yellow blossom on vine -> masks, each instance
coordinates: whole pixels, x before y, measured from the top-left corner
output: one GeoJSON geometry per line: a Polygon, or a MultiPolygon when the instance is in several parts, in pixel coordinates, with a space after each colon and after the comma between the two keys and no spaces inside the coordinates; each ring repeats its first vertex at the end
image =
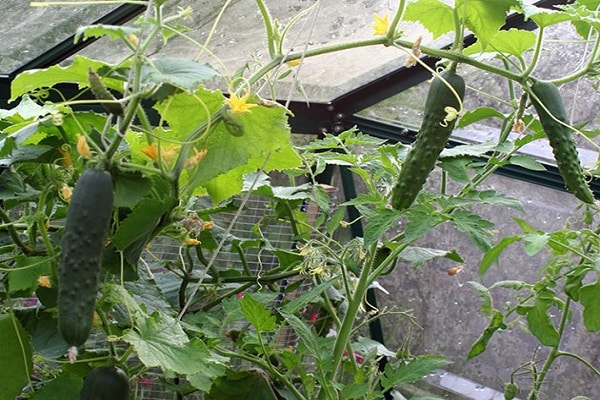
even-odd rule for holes
{"type": "Polygon", "coordinates": [[[213,221],[204,221],[202,227],[203,230],[208,230],[213,229],[215,225],[213,221]]]}
{"type": "Polygon", "coordinates": [[[192,238],[187,238],[185,239],[185,243],[186,245],[195,246],[201,244],[201,243],[198,239],[192,238]]]}
{"type": "Polygon", "coordinates": [[[157,148],[155,144],[149,144],[144,148],[140,150],[143,154],[147,156],[151,159],[155,161],[159,160],[158,159],[158,152],[157,148]]]}
{"type": "Polygon", "coordinates": [[[200,151],[195,148],[194,149],[195,154],[188,159],[186,161],[184,164],[184,168],[189,168],[194,166],[198,164],[206,155],[208,151],[206,149],[200,150],[200,151]]]}
{"type": "Polygon", "coordinates": [[[37,282],[40,287],[48,288],[52,288],[52,284],[49,276],[45,275],[43,275],[38,277],[37,282]]]}
{"type": "Polygon", "coordinates": [[[72,188],[67,185],[65,185],[60,188],[59,193],[60,196],[64,201],[69,202],[71,198],[72,194],[72,188]]]}
{"type": "Polygon", "coordinates": [[[69,167],[73,165],[72,160],[70,152],[70,146],[66,144],[63,144],[62,146],[58,148],[59,153],[62,155],[62,163],[63,167],[69,167]]]}
{"type": "Polygon", "coordinates": [[[386,35],[388,31],[389,27],[389,14],[386,14],[382,17],[377,14],[374,14],[374,25],[373,23],[372,27],[374,30],[374,35],[386,35]]]}
{"type": "Polygon", "coordinates": [[[247,112],[249,112],[252,108],[257,106],[257,104],[247,103],[247,101],[250,95],[251,94],[247,93],[241,97],[239,97],[234,93],[230,93],[230,97],[227,99],[225,101],[230,107],[234,114],[241,114],[247,112]]]}
{"type": "Polygon", "coordinates": [[[135,47],[137,47],[139,42],[139,40],[137,36],[133,33],[131,33],[127,35],[127,37],[131,44],[135,47]]]}
{"type": "Polygon", "coordinates": [[[76,147],[78,152],[83,158],[88,159],[91,157],[91,152],[85,136],[81,134],[77,134],[77,143],[76,147]]]}

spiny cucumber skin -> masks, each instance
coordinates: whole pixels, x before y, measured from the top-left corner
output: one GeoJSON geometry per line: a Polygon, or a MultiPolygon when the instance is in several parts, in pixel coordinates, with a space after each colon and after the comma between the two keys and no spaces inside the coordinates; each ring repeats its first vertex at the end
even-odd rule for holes
{"type": "Polygon", "coordinates": [[[71,346],[80,346],[85,342],[91,333],[98,285],[100,259],[112,214],[113,198],[113,184],[111,175],[107,172],[94,169],[88,169],[80,177],[73,191],[68,210],[61,246],[61,254],[59,262],[59,283],[58,306],[59,331],[64,340],[71,346]]]}
{"type": "MultiPolygon", "coordinates": [[[[445,120],[447,115],[445,107],[453,107],[456,111],[460,110],[460,103],[456,96],[440,78],[435,77],[431,84],[426,101],[424,118],[416,139],[404,162],[396,183],[392,191],[391,206],[397,210],[403,210],[411,206],[432,171],[439,156],[446,144],[456,123],[456,119],[451,121],[445,120]]],[[[445,71],[440,74],[454,89],[459,96],[461,102],[464,97],[465,89],[465,83],[461,76],[451,71],[445,71]]]]}
{"type": "Polygon", "coordinates": [[[556,86],[550,82],[537,80],[531,87],[532,92],[538,98],[532,98],[532,102],[540,120],[541,125],[549,140],[559,172],[563,179],[567,188],[580,200],[585,203],[593,204],[595,200],[592,192],[587,184],[570,127],[558,123],[559,120],[569,126],[569,121],[559,92],[556,86]],[[550,114],[543,108],[542,104],[546,107],[550,114]],[[558,121],[554,120],[554,116],[558,121]]]}

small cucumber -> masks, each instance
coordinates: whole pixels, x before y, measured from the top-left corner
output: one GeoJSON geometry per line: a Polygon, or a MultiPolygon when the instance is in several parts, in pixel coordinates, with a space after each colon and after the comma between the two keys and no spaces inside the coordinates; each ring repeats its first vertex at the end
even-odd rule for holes
{"type": "Polygon", "coordinates": [[[559,91],[555,85],[547,81],[536,80],[531,87],[532,96],[532,102],[537,113],[543,129],[547,136],[555,158],[559,172],[563,179],[567,188],[580,200],[590,204],[594,203],[594,195],[587,184],[572,135],[572,131],[569,127],[569,121],[559,91]]]}
{"type": "Polygon", "coordinates": [[[130,387],[129,380],[125,372],[118,368],[113,366],[103,366],[92,370],[85,379],[80,394],[79,400],[129,400],[130,387]]]}
{"type": "Polygon", "coordinates": [[[413,203],[426,181],[449,138],[456,122],[456,115],[452,113],[461,109],[461,104],[465,91],[465,81],[452,70],[446,70],[440,74],[442,79],[436,76],[433,80],[427,96],[423,121],[420,129],[403,165],[392,192],[391,204],[394,209],[399,210],[406,209],[413,203]],[[447,86],[449,85],[453,88],[456,94],[447,86]]]}
{"type": "Polygon", "coordinates": [[[124,116],[124,107],[118,101],[108,90],[105,86],[100,76],[95,72],[90,67],[88,71],[88,79],[92,93],[98,100],[103,100],[102,105],[107,112],[113,114],[120,116],[124,116]]]}
{"type": "Polygon", "coordinates": [[[97,293],[100,260],[113,210],[113,183],[111,175],[107,172],[95,169],[89,169],[83,172],[75,186],[67,212],[66,222],[62,239],[59,263],[59,282],[58,305],[59,332],[65,341],[72,347],[81,346],[87,339],[92,329],[93,318],[97,293]]]}

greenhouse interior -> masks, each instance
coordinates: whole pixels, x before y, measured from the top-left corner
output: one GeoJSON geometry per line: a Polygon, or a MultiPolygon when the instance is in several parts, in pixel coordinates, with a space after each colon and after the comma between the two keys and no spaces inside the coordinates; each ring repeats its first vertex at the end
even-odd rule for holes
{"type": "Polygon", "coordinates": [[[202,400],[313,400],[372,399],[415,400],[600,400],[600,118],[600,0],[130,0],[3,0],[0,61],[0,400],[202,400]]]}

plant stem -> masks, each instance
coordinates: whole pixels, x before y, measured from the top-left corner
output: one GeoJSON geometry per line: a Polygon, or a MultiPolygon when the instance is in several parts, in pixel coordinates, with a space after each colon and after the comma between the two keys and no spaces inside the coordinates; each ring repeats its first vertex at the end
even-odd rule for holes
{"type": "Polygon", "coordinates": [[[521,75],[523,78],[527,78],[529,76],[536,66],[543,46],[543,34],[544,32],[543,27],[540,26],[537,34],[536,41],[532,58],[527,68],[523,71],[521,75]]]}

